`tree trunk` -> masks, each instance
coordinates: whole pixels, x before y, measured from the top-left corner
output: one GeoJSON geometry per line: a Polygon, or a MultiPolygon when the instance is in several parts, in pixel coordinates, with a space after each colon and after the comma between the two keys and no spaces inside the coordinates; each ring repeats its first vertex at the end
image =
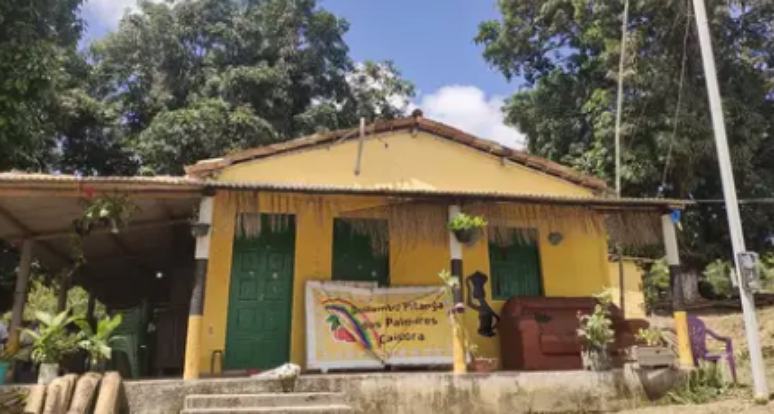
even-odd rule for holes
{"type": "Polygon", "coordinates": [[[698,286],[698,282],[699,276],[697,270],[686,269],[681,273],[681,277],[683,296],[684,301],[686,305],[691,304],[695,304],[700,300],[700,296],[698,286]]]}

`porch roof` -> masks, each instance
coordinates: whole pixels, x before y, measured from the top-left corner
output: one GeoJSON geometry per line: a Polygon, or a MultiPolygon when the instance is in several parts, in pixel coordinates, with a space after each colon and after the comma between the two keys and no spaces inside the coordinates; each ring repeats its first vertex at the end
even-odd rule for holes
{"type": "MultiPolygon", "coordinates": [[[[87,262],[75,281],[90,289],[105,290],[100,287],[114,282],[119,284],[115,294],[131,296],[127,290],[133,289],[143,281],[152,282],[158,272],[168,274],[185,261],[193,261],[194,242],[188,226],[193,209],[198,203],[202,186],[198,184],[188,184],[186,179],[171,177],[92,177],[84,178],[62,175],[0,173],[0,239],[17,246],[25,239],[35,241],[34,255],[42,265],[55,272],[72,266],[70,236],[72,222],[83,214],[81,200],[85,188],[92,188],[98,193],[130,193],[139,208],[128,228],[117,234],[104,230],[96,230],[84,239],[83,249],[87,262]],[[124,286],[122,279],[132,281],[124,286]]],[[[110,298],[101,298],[102,302],[110,302],[110,298]]]]}
{"type": "Polygon", "coordinates": [[[265,191],[285,193],[378,196],[408,199],[443,200],[458,202],[488,201],[538,205],[573,206],[609,211],[659,214],[671,208],[684,208],[692,202],[684,200],[627,198],[614,198],[598,196],[575,197],[493,192],[463,191],[446,191],[389,187],[379,188],[361,188],[353,186],[331,186],[259,182],[224,182],[186,177],[83,177],[63,175],[0,173],[0,239],[15,244],[25,239],[37,240],[36,257],[51,269],[65,268],[71,264],[69,238],[72,221],[80,216],[82,209],[80,202],[87,187],[99,193],[129,193],[140,207],[126,231],[116,234],[105,231],[97,231],[84,240],[84,253],[88,261],[86,271],[90,274],[108,274],[112,277],[146,272],[164,271],[173,248],[180,249],[180,257],[192,258],[194,243],[186,226],[201,195],[207,189],[234,191],[265,191]]]}

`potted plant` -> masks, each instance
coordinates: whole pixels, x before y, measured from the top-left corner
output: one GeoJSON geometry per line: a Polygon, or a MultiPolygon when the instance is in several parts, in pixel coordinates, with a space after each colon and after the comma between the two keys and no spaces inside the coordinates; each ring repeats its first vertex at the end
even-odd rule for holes
{"type": "Polygon", "coordinates": [[[58,376],[59,364],[64,358],[78,350],[78,336],[68,332],[67,327],[79,318],[69,316],[69,310],[66,310],[55,316],[45,312],[36,312],[36,318],[40,324],[37,330],[24,329],[24,333],[33,339],[31,357],[34,362],[40,365],[38,377],[38,384],[47,385],[58,376]]]}
{"type": "Polygon", "coordinates": [[[578,314],[580,326],[577,332],[581,340],[581,353],[584,369],[594,371],[604,371],[612,368],[608,346],[614,341],[614,332],[612,328],[612,321],[610,315],[610,306],[612,302],[612,295],[607,291],[594,296],[597,302],[593,311],[590,315],[586,315],[578,314]]]}
{"type": "Polygon", "coordinates": [[[467,347],[471,359],[470,363],[470,367],[471,371],[475,372],[484,373],[490,373],[496,371],[498,366],[498,358],[487,358],[482,356],[478,351],[478,345],[468,343],[467,347]]]}
{"type": "Polygon", "coordinates": [[[450,220],[448,224],[449,230],[454,233],[455,237],[460,243],[464,243],[470,245],[475,243],[481,236],[483,228],[487,226],[486,220],[480,216],[473,216],[462,213],[460,213],[450,220]]]}
{"type": "Polygon", "coordinates": [[[88,362],[89,370],[97,372],[104,371],[106,362],[111,358],[112,348],[108,345],[113,332],[122,323],[122,318],[121,314],[116,314],[115,316],[102,319],[97,324],[95,331],[87,320],[81,319],[75,321],[81,331],[78,335],[78,347],[87,352],[89,357],[88,362]]]}
{"type": "Polygon", "coordinates": [[[73,221],[71,225],[70,242],[73,257],[77,267],[86,262],[83,253],[83,238],[98,228],[109,228],[113,234],[118,234],[122,228],[127,226],[132,215],[140,210],[136,203],[127,195],[119,194],[111,195],[107,194],[94,197],[94,189],[88,189],[83,200],[83,210],[81,216],[73,221]]]}
{"type": "Polygon", "coordinates": [[[0,345],[0,386],[5,385],[5,380],[16,357],[9,351],[4,349],[0,345]]]}
{"type": "Polygon", "coordinates": [[[664,367],[673,366],[675,361],[675,356],[671,349],[665,345],[665,341],[661,330],[654,328],[640,329],[637,333],[638,344],[634,348],[634,358],[640,367],[664,367]]]}

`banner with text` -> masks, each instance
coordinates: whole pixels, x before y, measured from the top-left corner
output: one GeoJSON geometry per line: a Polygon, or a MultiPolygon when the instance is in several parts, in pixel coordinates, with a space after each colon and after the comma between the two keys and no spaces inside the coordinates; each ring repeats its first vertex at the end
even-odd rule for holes
{"type": "Polygon", "coordinates": [[[308,282],[306,288],[307,360],[307,369],[379,368],[388,365],[439,365],[452,363],[452,332],[444,292],[441,287],[363,287],[339,284],[335,282],[308,282]]]}

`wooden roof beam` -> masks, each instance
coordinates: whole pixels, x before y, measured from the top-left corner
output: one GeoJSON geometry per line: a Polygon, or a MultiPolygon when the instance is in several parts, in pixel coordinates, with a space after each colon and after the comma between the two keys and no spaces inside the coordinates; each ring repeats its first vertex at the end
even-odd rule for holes
{"type": "MultiPolygon", "coordinates": [[[[191,219],[185,218],[186,219],[157,220],[143,221],[132,224],[121,230],[126,232],[143,230],[168,226],[172,226],[189,223],[191,219]]],[[[38,241],[43,240],[49,240],[67,237],[71,234],[71,228],[46,233],[32,234],[25,232],[22,234],[7,237],[7,239],[16,241],[26,239],[34,240],[38,241]]],[[[100,228],[92,231],[89,235],[104,234],[109,233],[111,229],[107,228],[100,228]]]]}
{"type": "MultiPolygon", "coordinates": [[[[20,237],[16,237],[15,240],[19,241],[24,240],[34,240],[34,232],[4,208],[0,205],[0,217],[11,223],[23,233],[20,237]]],[[[38,244],[44,249],[48,251],[51,255],[62,261],[64,264],[68,264],[72,262],[70,257],[60,252],[44,241],[40,241],[38,244]]]]}

